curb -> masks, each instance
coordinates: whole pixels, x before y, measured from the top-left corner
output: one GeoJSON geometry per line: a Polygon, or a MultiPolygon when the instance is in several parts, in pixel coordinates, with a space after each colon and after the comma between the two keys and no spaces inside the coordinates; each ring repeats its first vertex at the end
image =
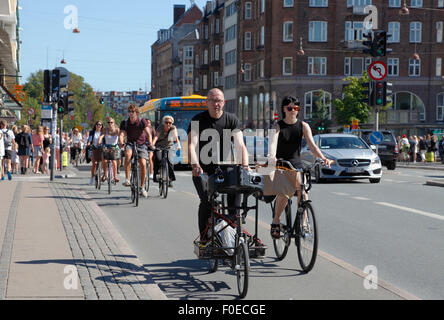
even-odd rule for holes
{"type": "Polygon", "coordinates": [[[409,165],[401,165],[397,163],[397,168],[403,168],[416,169],[433,170],[443,170],[444,172],[444,165],[439,167],[433,166],[427,166],[409,165]]]}
{"type": "Polygon", "coordinates": [[[433,180],[428,180],[430,181],[426,181],[426,185],[434,186],[443,187],[444,187],[444,179],[443,181],[433,180]]]}

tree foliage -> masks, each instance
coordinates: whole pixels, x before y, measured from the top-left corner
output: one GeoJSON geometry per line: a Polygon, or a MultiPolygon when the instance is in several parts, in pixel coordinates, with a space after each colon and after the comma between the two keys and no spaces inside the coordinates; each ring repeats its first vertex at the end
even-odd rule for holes
{"type": "Polygon", "coordinates": [[[339,125],[350,124],[352,120],[357,119],[361,123],[366,123],[368,120],[370,111],[372,110],[372,107],[361,101],[365,98],[363,92],[363,83],[370,81],[369,77],[366,72],[361,78],[351,77],[346,78],[343,80],[350,83],[344,88],[343,95],[343,99],[334,99],[333,104],[335,108],[335,117],[339,125]]]}

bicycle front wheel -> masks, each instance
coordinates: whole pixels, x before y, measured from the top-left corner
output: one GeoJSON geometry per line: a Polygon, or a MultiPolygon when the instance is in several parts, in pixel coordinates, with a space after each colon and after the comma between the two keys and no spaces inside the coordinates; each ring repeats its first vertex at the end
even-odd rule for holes
{"type": "Polygon", "coordinates": [[[249,274],[249,256],[247,244],[243,241],[236,247],[236,251],[234,257],[235,268],[239,295],[240,298],[244,298],[247,294],[248,290],[249,274]]]}
{"type": "Polygon", "coordinates": [[[140,174],[140,169],[138,165],[134,173],[135,177],[134,180],[135,186],[134,184],[135,194],[135,206],[137,207],[139,203],[140,189],[140,184],[139,180],[140,174]]]}
{"type": "Polygon", "coordinates": [[[313,208],[309,202],[302,204],[302,210],[298,211],[295,223],[296,237],[295,241],[296,241],[299,262],[303,271],[307,273],[312,269],[315,263],[317,255],[318,243],[318,236],[316,223],[315,216],[313,208]]]}
{"type": "Polygon", "coordinates": [[[99,191],[101,188],[101,176],[102,178],[101,171],[101,162],[98,162],[97,165],[97,187],[99,191]]]}
{"type": "Polygon", "coordinates": [[[112,162],[110,161],[108,161],[108,174],[107,178],[108,182],[108,194],[111,194],[112,185],[111,187],[112,182],[112,178],[113,174],[112,170],[113,170],[112,166],[112,162]]]}
{"type": "Polygon", "coordinates": [[[150,165],[149,160],[146,160],[146,170],[145,185],[145,189],[147,193],[149,191],[150,179],[150,165]]]}
{"type": "MultiPolygon", "coordinates": [[[[273,239],[273,244],[277,259],[281,261],[286,257],[291,240],[291,201],[290,199],[285,209],[285,217],[281,216],[280,231],[280,235],[279,239],[273,239]]],[[[272,207],[273,213],[273,219],[275,214],[275,209],[276,199],[272,207]]]]}
{"type": "Polygon", "coordinates": [[[169,176],[168,165],[165,163],[162,168],[162,173],[163,191],[163,197],[166,198],[167,198],[169,183],[169,176]]]}

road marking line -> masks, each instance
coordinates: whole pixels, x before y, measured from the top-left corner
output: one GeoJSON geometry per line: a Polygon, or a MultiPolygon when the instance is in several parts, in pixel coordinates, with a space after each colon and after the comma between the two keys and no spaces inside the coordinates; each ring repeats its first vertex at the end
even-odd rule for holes
{"type": "Polygon", "coordinates": [[[348,196],[351,194],[339,192],[331,192],[334,194],[341,196],[348,196]]]}
{"type": "Polygon", "coordinates": [[[393,204],[384,202],[374,202],[377,204],[385,206],[390,207],[409,212],[417,214],[436,219],[444,221],[444,216],[438,214],[426,212],[421,210],[411,208],[393,204]]]}
{"type": "Polygon", "coordinates": [[[362,200],[367,201],[371,200],[371,199],[363,197],[352,197],[353,199],[358,200],[362,200]]]}

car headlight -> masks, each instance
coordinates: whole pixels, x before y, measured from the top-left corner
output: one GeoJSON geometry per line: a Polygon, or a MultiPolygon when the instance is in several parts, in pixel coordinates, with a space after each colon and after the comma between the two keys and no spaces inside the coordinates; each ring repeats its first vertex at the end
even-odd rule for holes
{"type": "Polygon", "coordinates": [[[377,158],[372,159],[371,164],[380,164],[381,162],[379,157],[375,157],[377,158]]]}

